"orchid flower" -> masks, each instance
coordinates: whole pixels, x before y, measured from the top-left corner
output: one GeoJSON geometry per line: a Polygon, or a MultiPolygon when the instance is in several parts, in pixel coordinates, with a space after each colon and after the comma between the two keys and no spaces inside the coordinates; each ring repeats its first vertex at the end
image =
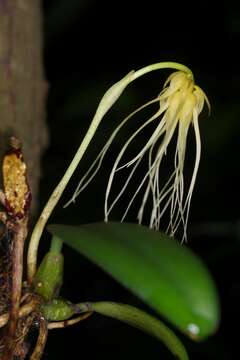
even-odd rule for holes
{"type": "Polygon", "coordinates": [[[192,78],[186,73],[182,71],[178,71],[171,74],[168,78],[159,96],[136,110],[126,118],[122,122],[115,130],[85,175],[80,181],[71,201],[74,201],[81,191],[86,187],[96,174],[100,167],[107,151],[122,127],[127,124],[131,117],[153,103],[159,102],[159,108],[156,113],[144,122],[127,140],[123,146],[113,165],[108,181],[105,198],[105,221],[107,222],[112,209],[116,205],[127,188],[131,180],[134,180],[134,174],[142,161],[146,156],[148,159],[148,169],[137,186],[135,191],[130,199],[125,211],[121,219],[123,221],[135,199],[140,193],[143,188],[144,190],[142,201],[137,216],[138,222],[142,224],[144,211],[148,201],[152,201],[152,207],[149,219],[149,228],[159,229],[160,225],[160,221],[167,210],[169,211],[169,224],[166,230],[172,237],[181,223],[183,226],[183,239],[187,238],[186,231],[191,199],[199,165],[201,149],[201,143],[198,124],[198,118],[206,101],[210,108],[208,100],[205,94],[194,82],[192,78]],[[191,124],[193,125],[196,141],[196,154],[194,167],[189,187],[187,191],[184,188],[184,165],[188,131],[191,124]],[[167,152],[168,147],[176,131],[178,131],[176,149],[173,164],[173,170],[162,189],[159,188],[159,180],[161,177],[161,169],[162,161],[167,152]],[[146,141],[141,150],[131,159],[125,163],[121,163],[123,156],[126,158],[126,154],[130,144],[141,133],[145,131],[146,127],[155,122],[155,128],[151,135],[146,141]],[[114,199],[110,201],[111,190],[114,181],[124,168],[131,168],[130,173],[124,182],[124,184],[120,191],[114,199]]]}
{"type": "Polygon", "coordinates": [[[97,130],[104,116],[115,103],[129,84],[149,72],[169,68],[178,70],[169,76],[159,96],[145,104],[126,117],[114,131],[105,145],[80,181],[76,190],[67,205],[75,199],[91,181],[97,173],[101,166],[106,153],[123,126],[127,125],[130,119],[145,108],[155,103],[160,104],[157,112],[147,120],[126,140],[115,161],[111,170],[105,196],[105,219],[107,223],[111,211],[118,202],[136,173],[137,168],[144,158],[148,156],[148,169],[138,184],[129,201],[121,220],[123,221],[137,196],[144,192],[137,216],[139,224],[143,223],[143,214],[147,213],[150,228],[159,229],[163,215],[169,212],[169,223],[166,230],[170,235],[174,235],[180,224],[184,227],[182,240],[186,239],[186,232],[191,200],[199,165],[201,150],[201,143],[198,123],[198,119],[205,102],[210,107],[208,100],[204,92],[195,84],[191,70],[184,65],[173,62],[160,62],[145,67],[137,71],[132,71],[108,89],[101,100],[84,138],[65,173],[48,200],[33,230],[28,249],[28,276],[30,283],[36,271],[38,248],[41,236],[46,224],[68,183],[85,153],[97,130]],[[190,184],[187,191],[184,187],[184,165],[188,131],[191,123],[193,125],[196,141],[196,156],[190,184]],[[160,183],[162,176],[162,161],[176,132],[177,132],[177,142],[172,172],[161,188],[160,183]],[[129,146],[138,135],[143,133],[150,124],[155,125],[155,129],[143,145],[141,150],[131,159],[125,163],[121,163],[123,156],[126,157],[129,146]],[[114,199],[110,200],[112,186],[115,179],[125,167],[131,170],[122,188],[114,199]],[[151,212],[146,211],[146,205],[151,201],[151,212]]]}

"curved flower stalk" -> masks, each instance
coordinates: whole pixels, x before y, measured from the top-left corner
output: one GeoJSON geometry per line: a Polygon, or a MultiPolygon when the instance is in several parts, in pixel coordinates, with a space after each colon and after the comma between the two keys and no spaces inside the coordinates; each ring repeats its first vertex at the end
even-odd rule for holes
{"type": "Polygon", "coordinates": [[[121,220],[123,221],[134,201],[141,192],[144,191],[141,204],[137,216],[139,223],[142,223],[146,205],[150,200],[152,204],[152,209],[149,218],[149,224],[150,228],[159,229],[161,219],[168,210],[169,214],[169,223],[167,231],[170,235],[174,235],[180,224],[183,226],[183,241],[187,237],[186,232],[191,199],[199,165],[201,149],[201,144],[198,123],[198,118],[206,101],[209,108],[211,107],[205,94],[194,82],[190,75],[182,71],[177,71],[170,75],[166,82],[162,91],[158,97],[147,103],[136,110],[123,120],[121,124],[117,127],[95,160],[79,183],[77,188],[70,202],[75,200],[82,190],[86,187],[96,174],[100,168],[104,157],[108,149],[123,126],[135,115],[146,107],[156,102],[159,102],[159,108],[156,113],[144,122],[127,140],[123,146],[114,163],[110,174],[107,186],[105,200],[105,221],[108,221],[111,211],[118,202],[132,180],[136,181],[134,175],[137,169],[144,158],[148,157],[148,170],[139,182],[135,191],[129,201],[121,220]],[[189,187],[186,191],[184,188],[184,165],[188,132],[191,123],[193,125],[196,141],[196,154],[194,167],[189,187]],[[160,189],[159,182],[161,178],[161,169],[162,161],[167,152],[168,147],[173,137],[175,132],[178,132],[177,137],[175,156],[173,163],[173,170],[162,189],[160,189]],[[149,125],[155,123],[155,129],[138,154],[125,163],[121,163],[122,159],[127,156],[127,151],[131,143],[136,140],[138,135],[143,132],[149,125]],[[124,168],[131,168],[130,172],[117,196],[112,201],[110,198],[112,186],[115,179],[124,168]]]}
{"type": "Polygon", "coordinates": [[[42,233],[49,218],[94,136],[96,131],[104,116],[114,104],[128,85],[140,77],[150,72],[162,69],[170,68],[180,71],[170,76],[163,91],[158,98],[140,108],[126,118],[114,132],[95,161],[81,181],[71,201],[75,200],[76,196],[87,186],[99,169],[106,152],[121,128],[133,115],[151,103],[158,101],[160,105],[158,112],[144,123],[125,144],[116,160],[112,170],[107,188],[105,204],[105,220],[108,221],[109,213],[124,191],[138,166],[145,154],[149,152],[149,168],[141,183],[129,203],[127,211],[141,188],[145,185],[146,189],[138,216],[141,223],[145,204],[151,193],[153,198],[153,206],[151,214],[150,226],[158,228],[161,217],[167,207],[171,207],[170,234],[174,233],[180,222],[184,222],[184,233],[186,226],[190,202],[196,176],[200,155],[200,140],[198,128],[198,116],[202,109],[204,100],[208,101],[203,92],[193,83],[193,75],[190,69],[181,64],[173,62],[160,62],[145,67],[137,71],[132,71],[108,89],[101,100],[84,138],[65,173],[49,198],[33,230],[28,249],[27,263],[29,284],[36,273],[38,248],[42,233]],[[194,126],[197,142],[197,151],[196,162],[187,198],[183,202],[183,170],[187,132],[191,121],[194,126]],[[159,191],[158,178],[158,172],[163,156],[178,124],[182,123],[179,127],[179,137],[175,159],[175,170],[163,189],[159,191]],[[159,122],[150,138],[136,157],[124,165],[119,164],[123,154],[132,140],[149,124],[158,120],[159,122]],[[120,169],[134,165],[130,175],[116,199],[109,206],[109,194],[115,173],[120,169]],[[154,156],[157,141],[162,137],[162,141],[156,154],[154,156]],[[163,199],[167,204],[163,208],[163,199]]]}

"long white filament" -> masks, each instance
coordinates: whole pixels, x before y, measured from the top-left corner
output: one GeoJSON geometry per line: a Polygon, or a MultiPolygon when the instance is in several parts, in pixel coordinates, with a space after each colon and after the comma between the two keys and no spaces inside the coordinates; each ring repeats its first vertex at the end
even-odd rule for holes
{"type": "Polygon", "coordinates": [[[114,131],[105,145],[91,165],[85,174],[81,179],[72,197],[63,207],[67,207],[71,202],[75,202],[75,201],[78,196],[90,183],[96,175],[100,169],[105,156],[109,148],[117,135],[124,125],[135,115],[147,107],[157,102],[159,102],[159,98],[158,97],[154,99],[149,101],[143,105],[138,108],[126,117],[114,131]],[[89,174],[91,174],[90,177],[88,178],[89,174]],[[96,165],[96,167],[94,171],[93,170],[96,165]],[[91,175],[92,170],[93,172],[91,175]]]}
{"type": "MultiPolygon", "coordinates": [[[[114,176],[116,171],[118,171],[124,168],[129,166],[129,163],[127,163],[118,168],[118,165],[127,148],[132,141],[140,131],[141,131],[149,124],[153,121],[158,118],[163,111],[161,110],[155,114],[138,129],[128,140],[124,145],[122,149],[116,159],[109,177],[109,179],[106,191],[105,202],[105,208],[104,206],[105,214],[105,221],[108,221],[108,216],[113,207],[119,198],[119,196],[114,200],[112,204],[108,207],[108,199],[111,188],[113,181],[114,176]]],[[[135,158],[134,162],[142,158],[143,154],[148,150],[152,143],[154,139],[153,134],[150,139],[144,147],[144,151],[143,153],[143,149],[135,158]]],[[[163,123],[160,122],[155,131],[153,133],[157,135],[160,131],[161,133],[161,128],[163,127],[163,123]]],[[[131,159],[131,164],[133,163],[131,159]]]]}
{"type": "Polygon", "coordinates": [[[120,198],[127,188],[136,170],[139,166],[146,154],[148,154],[148,170],[139,182],[135,191],[131,197],[120,221],[124,221],[134,201],[139,194],[143,187],[145,187],[140,208],[137,217],[139,223],[142,224],[145,207],[151,196],[152,208],[149,224],[150,228],[159,229],[160,225],[160,221],[168,208],[169,210],[169,224],[166,231],[173,237],[182,223],[183,231],[182,241],[187,240],[187,226],[192,195],[200,162],[201,148],[201,144],[198,123],[198,117],[203,108],[204,100],[209,104],[204,93],[197,86],[196,88],[191,84],[186,86],[180,95],[174,92],[174,88],[170,84],[168,89],[164,89],[160,96],[160,110],[151,118],[142,125],[125,143],[115,161],[110,174],[105,197],[105,221],[108,221],[109,215],[120,198]],[[130,160],[119,166],[119,164],[129,145],[151,120],[156,118],[162,113],[164,114],[162,118],[154,131],[139,153],[130,160]],[[184,167],[189,126],[193,124],[196,141],[196,156],[191,181],[186,196],[184,186],[184,167]],[[160,178],[160,169],[163,157],[166,154],[169,144],[178,125],[177,145],[174,160],[174,169],[162,189],[159,188],[160,178]],[[120,170],[133,166],[133,167],[118,195],[109,203],[109,199],[115,177],[120,170]],[[168,102],[168,95],[172,98],[168,102]],[[159,142],[158,149],[154,150],[159,142]]]}
{"type": "MultiPolygon", "coordinates": [[[[171,132],[170,130],[167,137],[166,135],[163,141],[163,145],[160,149],[153,163],[148,170],[134,194],[129,202],[129,203],[123,216],[121,220],[122,222],[125,218],[133,202],[149,176],[150,176],[151,179],[151,173],[153,172],[158,173],[161,162],[163,156],[166,149],[166,148],[171,140],[172,137],[177,123],[175,123],[172,127],[171,132]]],[[[109,212],[106,214],[109,215],[109,212]]],[[[107,202],[107,198],[106,196],[106,200],[107,202]]],[[[105,219],[106,221],[106,216],[105,219]]]]}

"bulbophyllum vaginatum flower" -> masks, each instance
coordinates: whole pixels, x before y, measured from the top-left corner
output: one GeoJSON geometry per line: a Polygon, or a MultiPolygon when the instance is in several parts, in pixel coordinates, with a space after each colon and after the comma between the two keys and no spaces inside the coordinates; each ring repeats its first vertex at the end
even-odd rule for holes
{"type": "Polygon", "coordinates": [[[109,221],[109,216],[113,208],[120,200],[122,196],[128,188],[132,188],[131,182],[137,185],[131,196],[120,221],[123,221],[132,205],[137,198],[143,196],[138,209],[137,219],[140,224],[148,218],[149,227],[155,229],[161,228],[161,219],[168,214],[169,220],[166,232],[173,236],[181,224],[183,229],[183,240],[186,239],[186,232],[190,206],[193,191],[199,166],[201,150],[201,144],[198,121],[205,102],[206,102],[210,110],[210,105],[204,92],[195,84],[191,74],[183,71],[176,71],[169,76],[159,96],[136,110],[123,120],[121,124],[116,128],[98,156],[79,183],[71,201],[74,201],[81,191],[88,185],[99,169],[106,153],[119,131],[124,127],[135,114],[154,103],[159,103],[158,110],[132,133],[122,147],[113,165],[108,181],[105,198],[105,221],[109,221]],[[195,161],[190,181],[184,187],[184,166],[188,133],[191,124],[193,126],[196,143],[195,161]],[[163,160],[166,155],[170,143],[177,138],[175,154],[171,161],[172,170],[163,184],[162,177],[163,160]],[[138,153],[127,161],[123,162],[127,157],[130,145],[139,139],[142,144],[144,131],[149,135],[149,126],[155,126],[138,153]],[[123,178],[122,170],[128,168],[129,172],[119,193],[112,199],[112,186],[119,176],[123,178]],[[145,158],[149,167],[140,179],[137,173],[140,165],[145,158]],[[151,203],[151,210],[149,215],[149,203],[151,203]]]}
{"type": "Polygon", "coordinates": [[[178,71],[171,74],[167,80],[162,91],[158,97],[135,111],[126,118],[123,121],[114,132],[94,162],[80,182],[73,196],[73,200],[88,184],[95,175],[101,165],[103,158],[115,137],[120,130],[130,119],[134,115],[139,111],[155,102],[159,102],[159,108],[156,113],[141,125],[127,140],[123,146],[114,163],[110,174],[105,197],[105,221],[108,221],[110,213],[127,188],[131,180],[137,182],[134,179],[134,174],[145,156],[148,156],[148,169],[141,179],[137,178],[138,183],[135,191],[130,198],[125,212],[122,217],[122,221],[125,219],[128,212],[135,199],[143,191],[142,199],[137,216],[139,223],[142,223],[145,209],[148,201],[152,201],[151,212],[149,218],[149,224],[150,228],[159,229],[163,215],[169,210],[169,223],[167,231],[170,235],[174,235],[180,224],[183,226],[183,239],[186,239],[186,230],[188,219],[191,199],[199,165],[201,149],[201,143],[198,122],[199,115],[203,108],[205,101],[210,109],[208,100],[204,92],[196,85],[190,75],[182,71],[178,71]],[[184,166],[188,132],[190,125],[193,125],[196,142],[196,151],[195,162],[190,183],[188,189],[184,189],[184,166]],[[159,185],[161,178],[161,167],[163,159],[167,152],[168,147],[176,131],[177,136],[175,156],[173,160],[173,169],[169,177],[161,189],[159,185]],[[149,125],[154,123],[155,127],[152,133],[140,150],[134,157],[125,163],[121,163],[122,157],[126,158],[127,151],[131,143],[140,135],[144,132],[149,125]],[[126,179],[123,186],[117,196],[110,202],[110,196],[113,183],[122,172],[123,168],[132,168],[126,179]]]}
{"type": "MultiPolygon", "coordinates": [[[[25,241],[28,235],[28,221],[31,195],[27,179],[27,167],[23,159],[19,140],[12,137],[10,150],[4,155],[3,166],[3,191],[0,190],[0,201],[3,211],[0,212],[0,219],[5,226],[4,241],[0,241],[0,277],[1,281],[0,306],[0,331],[3,335],[0,340],[0,356],[2,360],[7,360],[15,358],[23,359],[31,353],[31,360],[41,359],[49,330],[69,326],[86,318],[94,311],[94,307],[85,306],[82,314],[70,304],[57,298],[60,284],[62,283],[63,259],[61,252],[62,240],[53,236],[50,250],[40,264],[37,268],[38,244],[47,221],[90,143],[103,117],[117,100],[128,85],[139,77],[151,71],[169,67],[179,70],[169,76],[159,96],[137,109],[123,120],[113,132],[109,139],[79,183],[71,201],[89,184],[100,168],[106,153],[121,130],[138,113],[152,104],[157,104],[157,111],[128,136],[115,160],[110,173],[105,196],[105,221],[108,221],[110,213],[127,189],[130,189],[131,195],[121,220],[125,219],[135,199],[140,198],[137,216],[139,223],[143,223],[149,217],[149,228],[162,229],[162,219],[167,213],[170,219],[166,230],[172,237],[176,232],[180,224],[183,228],[183,239],[185,239],[191,199],[199,166],[201,150],[201,143],[198,124],[199,117],[205,102],[210,106],[205,94],[194,82],[191,71],[183,65],[169,62],[150,65],[135,72],[131,72],[110,88],[103,96],[87,132],[68,168],[47,202],[34,228],[28,245],[27,266],[27,280],[23,282],[24,249],[25,241]],[[194,129],[196,144],[195,161],[190,179],[184,185],[184,166],[188,133],[191,123],[194,129]],[[164,179],[163,161],[174,138],[176,139],[176,150],[170,163],[172,168],[164,179]],[[121,176],[124,183],[116,196],[112,199],[114,181],[127,169],[130,171],[127,177],[121,176]],[[34,330],[38,330],[38,335],[32,352],[28,336],[34,330]],[[130,146],[137,141],[141,147],[129,160],[130,146]],[[147,169],[145,173],[138,171],[144,159],[146,159],[147,169]],[[76,313],[81,315],[72,319],[69,318],[76,313]],[[129,186],[130,182],[136,185],[135,189],[129,186]],[[149,213],[149,203],[152,209],[149,213]]],[[[196,334],[197,329],[192,325],[191,332],[196,334]]]]}

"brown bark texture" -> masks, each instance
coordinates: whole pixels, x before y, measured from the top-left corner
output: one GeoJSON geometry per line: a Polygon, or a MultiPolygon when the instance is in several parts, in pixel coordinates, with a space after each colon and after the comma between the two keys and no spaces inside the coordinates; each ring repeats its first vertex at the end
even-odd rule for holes
{"type": "Polygon", "coordinates": [[[45,100],[47,93],[47,84],[44,79],[42,59],[42,25],[41,0],[0,0],[0,161],[2,161],[3,154],[8,147],[9,140],[12,135],[19,138],[23,145],[23,152],[28,168],[28,175],[33,198],[33,212],[36,211],[40,173],[40,161],[42,153],[47,144],[47,132],[45,120],[45,100]]]}

